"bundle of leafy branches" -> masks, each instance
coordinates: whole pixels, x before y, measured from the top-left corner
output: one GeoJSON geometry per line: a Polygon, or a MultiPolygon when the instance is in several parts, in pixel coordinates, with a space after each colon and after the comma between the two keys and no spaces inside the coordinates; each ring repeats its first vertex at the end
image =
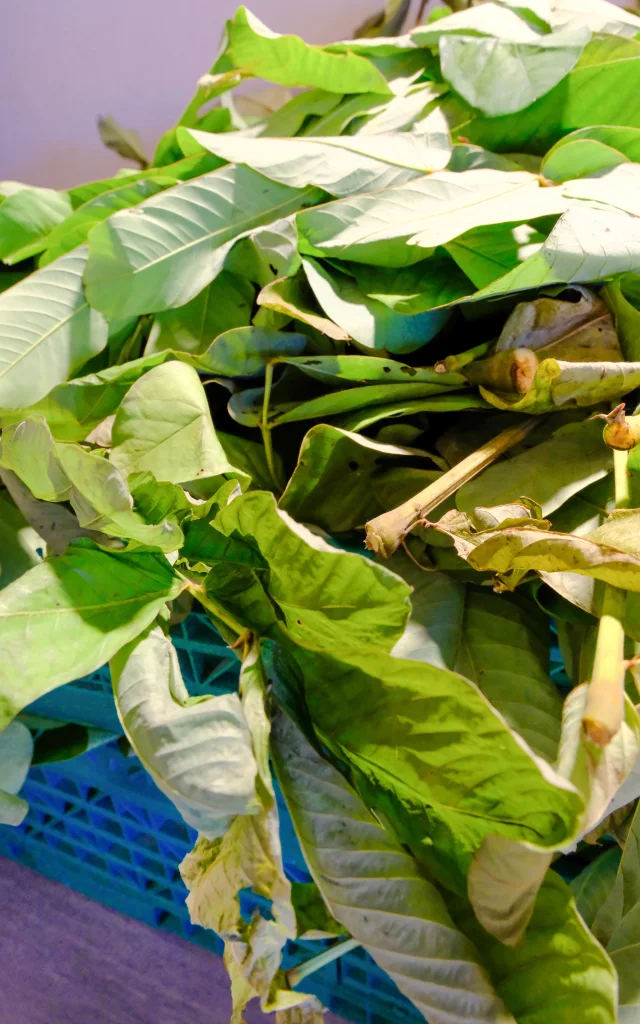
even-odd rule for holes
{"type": "Polygon", "coordinates": [[[282,1022],[320,1020],[320,1009],[281,968],[281,950],[298,934],[363,945],[432,1024],[636,1021],[640,1002],[640,838],[636,645],[640,636],[640,418],[632,416],[640,375],[640,19],[601,0],[499,0],[451,14],[441,9],[411,33],[317,46],[270,31],[243,7],[229,24],[218,56],[181,118],[147,162],[136,137],[107,120],[102,134],[142,168],[61,192],[6,183],[0,208],[1,563],[0,708],[4,820],[19,824],[26,807],[16,794],[31,752],[23,709],[42,694],[109,663],[122,727],[141,761],[201,837],[182,866],[192,918],[224,936],[237,1022],[254,996],[282,1022]],[[241,661],[239,692],[194,699],[187,694],[169,634],[170,619],[190,600],[198,601],[241,661]],[[313,881],[291,886],[282,865],[272,768],[286,799],[313,881]],[[243,918],[239,895],[248,888],[267,899],[271,911],[243,918]],[[234,88],[252,77],[278,86],[253,98],[234,88]]]}

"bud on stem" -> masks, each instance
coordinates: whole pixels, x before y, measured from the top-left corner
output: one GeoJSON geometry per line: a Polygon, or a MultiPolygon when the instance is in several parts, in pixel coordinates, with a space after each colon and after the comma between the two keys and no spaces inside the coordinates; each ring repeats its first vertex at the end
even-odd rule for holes
{"type": "Polygon", "coordinates": [[[608,414],[595,414],[592,418],[599,418],[605,420],[605,426],[603,430],[603,439],[605,444],[616,451],[628,451],[634,448],[640,440],[640,416],[633,416],[626,418],[625,413],[625,403],[621,403],[608,414]]]}

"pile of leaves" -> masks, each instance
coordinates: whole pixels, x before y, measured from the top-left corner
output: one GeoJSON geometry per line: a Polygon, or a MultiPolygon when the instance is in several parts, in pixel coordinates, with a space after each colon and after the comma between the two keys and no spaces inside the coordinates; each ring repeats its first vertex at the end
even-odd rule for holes
{"type": "Polygon", "coordinates": [[[321,1019],[320,1008],[281,967],[281,951],[296,934],[363,945],[431,1024],[605,1024],[636,1021],[640,1005],[640,792],[637,646],[640,636],[640,420],[632,415],[640,380],[640,18],[600,0],[496,0],[453,13],[441,8],[407,35],[377,36],[383,15],[357,39],[321,47],[271,32],[243,7],[228,25],[219,53],[182,116],[148,160],[135,134],[103,121],[103,139],[141,167],[61,192],[4,182],[0,210],[0,478],[0,752],[3,821],[19,824],[27,808],[17,793],[31,757],[33,727],[23,711],[34,699],[109,662],[121,725],[141,762],[200,836],[182,867],[192,919],[224,936],[237,1022],[253,996],[283,1024],[321,1019]],[[239,690],[219,696],[188,696],[168,627],[195,600],[241,661],[239,690]],[[288,805],[313,881],[292,886],[283,869],[272,769],[288,805]],[[271,909],[243,916],[240,895],[249,888],[271,909]],[[252,96],[235,88],[252,77],[275,85],[252,96]]]}

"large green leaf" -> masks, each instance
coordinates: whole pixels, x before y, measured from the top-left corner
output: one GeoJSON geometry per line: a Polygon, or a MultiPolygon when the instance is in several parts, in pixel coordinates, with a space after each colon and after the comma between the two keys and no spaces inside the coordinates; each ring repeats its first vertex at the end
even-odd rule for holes
{"type": "Polygon", "coordinates": [[[229,330],[218,336],[206,351],[199,356],[196,364],[199,369],[228,377],[250,377],[263,373],[267,361],[273,361],[290,356],[294,358],[303,351],[307,343],[306,335],[266,329],[260,327],[244,326],[229,330]]]}
{"type": "Polygon", "coordinates": [[[429,136],[413,132],[390,133],[372,136],[349,136],[301,138],[246,138],[234,133],[216,135],[192,130],[191,135],[207,149],[230,162],[245,164],[270,179],[295,188],[303,188],[313,185],[323,188],[333,195],[342,197],[402,184],[420,175],[446,167],[451,155],[451,145],[447,135],[442,135],[437,146],[431,146],[429,136]]]}
{"type": "Polygon", "coordinates": [[[118,410],[112,431],[113,447],[111,454],[111,462],[127,476],[134,472],[151,471],[158,480],[210,488],[212,479],[240,475],[229,462],[215,432],[205,392],[197,373],[192,367],[180,362],[166,362],[150,370],[129,389],[118,410]]]}
{"type": "Polygon", "coordinates": [[[568,886],[557,874],[550,870],[545,876],[524,941],[519,947],[508,946],[488,934],[476,920],[469,906],[461,900],[448,899],[449,907],[456,922],[466,935],[482,949],[484,962],[495,981],[497,991],[520,1024],[573,1024],[577,1020],[590,1024],[617,1024],[617,979],[611,960],[591,934],[578,914],[568,886]]]}
{"type": "Polygon", "coordinates": [[[312,86],[336,93],[364,93],[369,92],[392,95],[384,77],[370,62],[354,53],[340,54],[329,53],[322,47],[308,45],[296,36],[275,34],[242,5],[229,25],[229,54],[235,66],[258,77],[289,86],[312,86]]]}
{"type": "Polygon", "coordinates": [[[71,202],[67,193],[46,189],[25,187],[18,190],[4,199],[0,206],[0,259],[10,265],[18,262],[38,252],[45,247],[44,239],[57,225],[71,214],[72,210],[71,202]]]}
{"type": "Polygon", "coordinates": [[[396,656],[455,670],[474,683],[514,730],[522,736],[534,752],[554,763],[557,755],[562,715],[562,701],[549,676],[550,637],[548,619],[528,600],[487,592],[436,573],[427,573],[418,569],[402,556],[396,556],[392,565],[412,586],[412,615],[404,635],[393,650],[396,656]]]}
{"type": "Polygon", "coordinates": [[[117,710],[125,732],[139,758],[158,786],[173,802],[188,823],[210,839],[223,835],[235,815],[255,813],[260,809],[255,788],[257,768],[251,745],[251,736],[237,693],[191,698],[183,681],[175,648],[160,628],[156,627],[120,651],[110,662],[117,710]]]}
{"type": "Polygon", "coordinates": [[[548,35],[540,35],[529,41],[508,41],[454,34],[441,36],[439,47],[443,76],[468,103],[490,117],[510,114],[522,110],[547,93],[563,79],[576,64],[590,38],[589,29],[582,27],[570,28],[548,35]]]}
{"type": "Polygon", "coordinates": [[[104,191],[78,208],[61,223],[48,234],[43,245],[47,249],[40,260],[40,265],[44,266],[76,247],[86,242],[89,231],[96,224],[120,210],[127,209],[176,184],[177,179],[167,174],[157,174],[132,183],[126,178],[116,179],[119,183],[112,189],[104,191]]]}
{"type": "Polygon", "coordinates": [[[291,722],[280,713],[274,725],[273,742],[276,770],[310,869],[334,917],[347,927],[352,936],[369,952],[419,1010],[434,1024],[480,1024],[487,1021],[504,1024],[514,1021],[491,986],[476,948],[458,931],[436,886],[422,875],[415,862],[392,835],[387,833],[340,774],[317,754],[291,722]]]}
{"type": "Polygon", "coordinates": [[[60,557],[48,559],[31,569],[0,593],[0,726],[4,726],[27,704],[60,685],[89,674],[99,668],[123,646],[142,632],[154,619],[166,602],[178,596],[186,584],[174,572],[165,557],[152,554],[109,553],[82,542],[60,557]]]}
{"type": "Polygon", "coordinates": [[[363,527],[368,519],[387,510],[377,499],[375,489],[375,478],[390,464],[418,456],[420,452],[395,445],[377,443],[369,438],[348,432],[333,426],[321,424],[311,428],[302,442],[297,464],[279,504],[298,521],[314,523],[330,532],[341,532],[363,527]]]}
{"type": "Polygon", "coordinates": [[[425,251],[446,243],[474,227],[520,221],[564,212],[569,205],[560,188],[541,188],[537,177],[526,172],[479,169],[457,173],[442,171],[378,193],[339,200],[299,214],[297,218],[302,250],[313,255],[335,256],[356,262],[391,267],[405,267],[424,259],[425,251]]]}
{"type": "Polygon", "coordinates": [[[640,83],[640,42],[633,39],[595,38],[586,47],[578,63],[561,82],[524,111],[495,118],[464,118],[458,129],[469,140],[491,150],[504,151],[524,151],[544,154],[558,139],[572,131],[597,124],[640,127],[640,112],[633,99],[637,94],[640,83]]]}
{"type": "Polygon", "coordinates": [[[640,270],[640,219],[613,210],[591,208],[585,204],[585,208],[572,208],[561,217],[540,249],[517,267],[478,292],[469,301],[474,302],[498,295],[560,283],[583,282],[595,282],[629,272],[640,270]]]}
{"type": "Polygon", "coordinates": [[[620,36],[624,38],[635,38],[640,31],[640,18],[629,10],[618,6],[604,0],[553,0],[551,7],[551,24],[563,24],[576,22],[580,24],[587,25],[592,32],[607,35],[620,36]]]}
{"type": "Polygon", "coordinates": [[[390,650],[402,632],[409,612],[408,587],[395,574],[359,555],[337,549],[277,508],[273,495],[261,492],[250,492],[237,498],[219,512],[214,522],[215,529],[235,542],[241,542],[256,569],[267,569],[265,587],[271,599],[279,605],[288,628],[294,636],[322,647],[337,645],[350,647],[367,646],[374,650],[390,650]]]}
{"type": "Polygon", "coordinates": [[[249,233],[252,229],[283,217],[318,199],[320,194],[313,190],[296,190],[268,181],[246,167],[225,167],[170,189],[131,210],[123,210],[92,229],[89,240],[89,259],[84,278],[87,297],[91,305],[108,315],[121,317],[169,309],[186,304],[203,290],[223,268],[224,259],[234,240],[249,233]]]}
{"type": "Polygon", "coordinates": [[[56,385],[64,381],[90,358],[100,352],[107,344],[108,326],[102,315],[88,306],[82,288],[82,277],[87,257],[86,247],[81,247],[48,267],[36,272],[0,294],[0,409],[19,409],[39,401],[56,385]]]}
{"type": "Polygon", "coordinates": [[[298,647],[293,651],[302,672],[307,707],[320,741],[352,771],[366,802],[394,824],[401,837],[445,885],[466,893],[466,878],[473,854],[488,833],[528,841],[543,847],[553,847],[573,837],[583,804],[576,790],[530,751],[522,739],[514,735],[475,684],[450,671],[372,651],[364,646],[354,652],[320,652],[298,647]]]}
{"type": "MultiPolygon", "coordinates": [[[[474,228],[446,244],[445,249],[464,273],[477,288],[484,288],[520,264],[531,255],[536,252],[545,240],[545,236],[527,224],[507,223],[474,228]]],[[[467,295],[472,295],[472,289],[467,286],[467,295]]]]}
{"type": "Polygon", "coordinates": [[[147,354],[171,349],[196,354],[204,351],[217,336],[230,329],[247,325],[250,321],[254,298],[254,288],[245,277],[223,270],[203,291],[188,303],[176,309],[157,314],[145,350],[147,354]]]}
{"type": "Polygon", "coordinates": [[[336,323],[357,343],[365,348],[403,354],[416,350],[432,339],[447,322],[451,314],[448,309],[429,310],[411,315],[406,315],[391,309],[385,304],[364,294],[353,278],[333,268],[329,269],[322,262],[307,258],[302,261],[307,280],[318,302],[330,319],[336,323]]]}

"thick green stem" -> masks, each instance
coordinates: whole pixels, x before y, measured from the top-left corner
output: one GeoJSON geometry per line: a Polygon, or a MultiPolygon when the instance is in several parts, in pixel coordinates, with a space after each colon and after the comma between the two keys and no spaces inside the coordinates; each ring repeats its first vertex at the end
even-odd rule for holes
{"type": "Polygon", "coordinates": [[[268,469],[274,486],[279,493],[281,489],[281,483],[278,477],[276,470],[273,452],[271,429],[268,423],[268,417],[271,391],[273,380],[273,363],[267,362],[265,370],[265,378],[263,404],[260,426],[268,469]]]}
{"type": "Polygon", "coordinates": [[[304,962],[297,967],[289,970],[287,973],[287,979],[292,988],[301,982],[304,978],[320,969],[353,949],[358,947],[359,943],[353,938],[337,943],[328,949],[304,962]]]}
{"type": "MultiPolygon", "coordinates": [[[[598,746],[603,747],[609,744],[622,725],[624,714],[624,687],[626,666],[624,658],[624,620],[626,604],[626,592],[606,583],[604,593],[593,667],[583,718],[583,726],[590,740],[598,746]]],[[[629,502],[628,451],[613,450],[616,508],[628,508],[629,502]]]]}
{"type": "Polygon", "coordinates": [[[628,465],[628,450],[614,450],[613,454],[614,468],[615,504],[618,509],[630,508],[630,495],[628,465]]]}
{"type": "Polygon", "coordinates": [[[540,418],[532,417],[504,431],[463,460],[422,491],[397,508],[377,517],[366,524],[366,546],[382,557],[390,557],[397,549],[411,529],[432,510],[457,491],[460,486],[474,477],[501,455],[521,441],[541,422],[540,418]]]}

